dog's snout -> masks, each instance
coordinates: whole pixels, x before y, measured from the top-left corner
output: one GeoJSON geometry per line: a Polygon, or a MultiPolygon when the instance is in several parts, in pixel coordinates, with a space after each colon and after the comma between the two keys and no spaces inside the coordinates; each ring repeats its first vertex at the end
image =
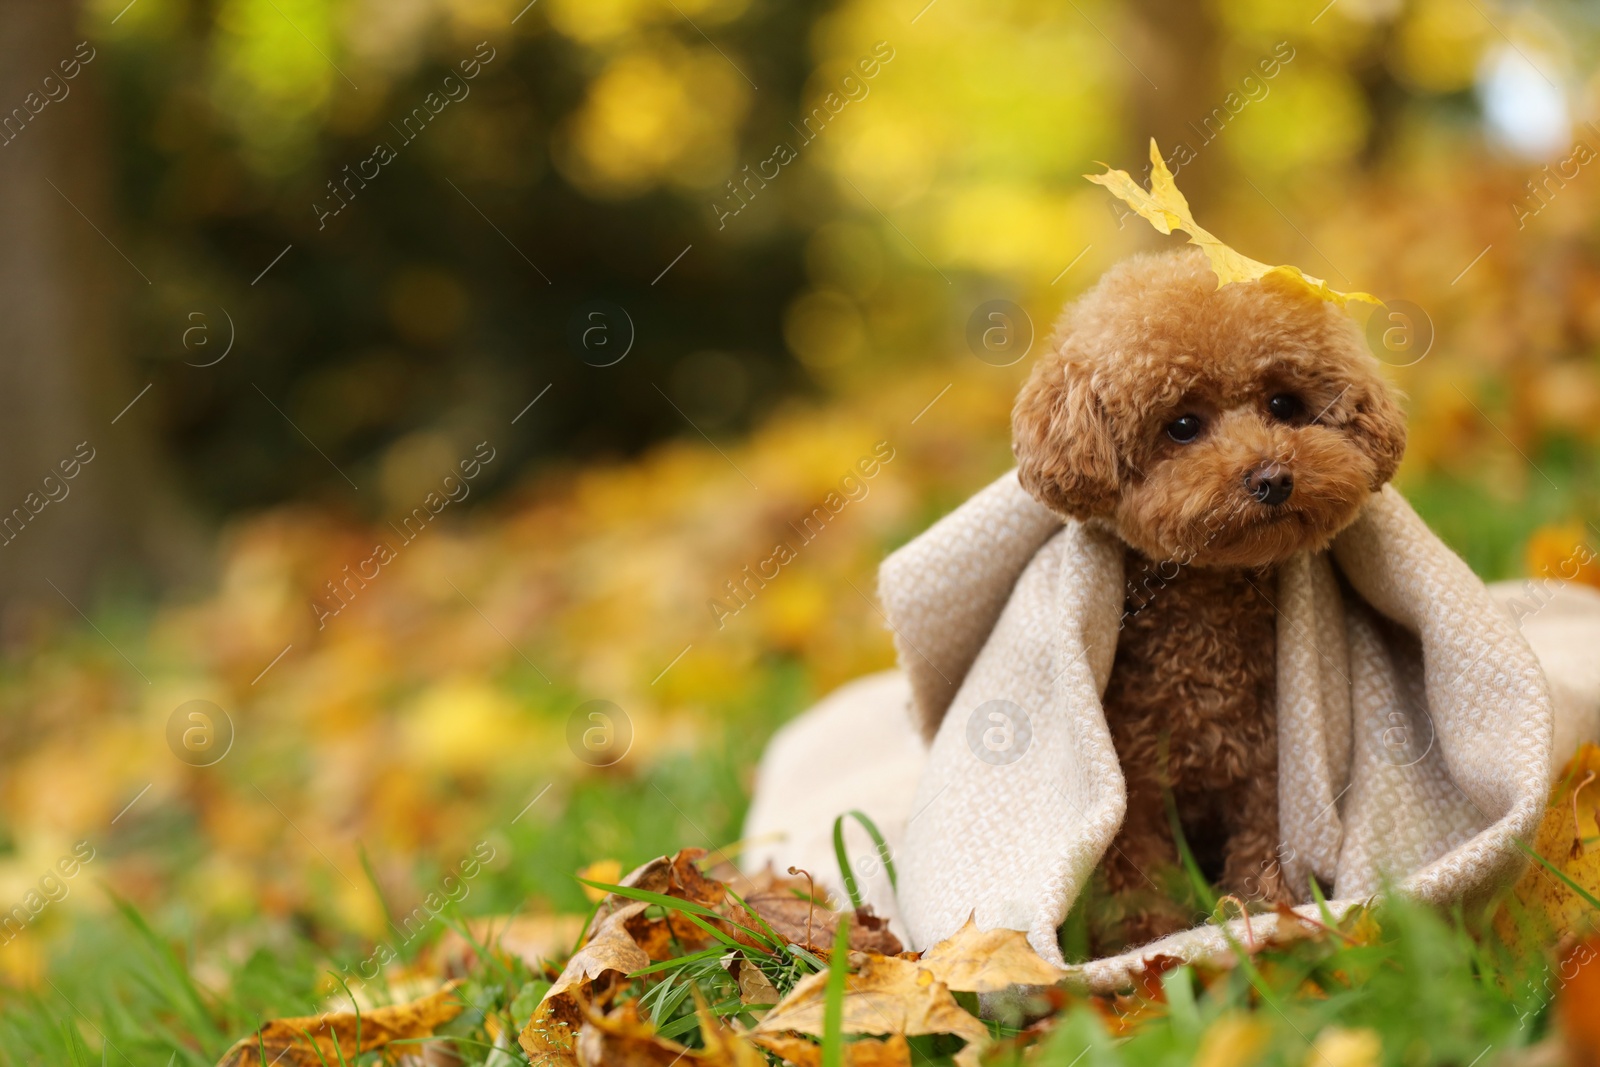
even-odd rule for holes
{"type": "Polygon", "coordinates": [[[1245,473],[1243,480],[1246,491],[1258,502],[1270,506],[1280,505],[1288,500],[1293,490],[1293,476],[1286,468],[1276,463],[1266,463],[1253,468],[1245,473]]]}

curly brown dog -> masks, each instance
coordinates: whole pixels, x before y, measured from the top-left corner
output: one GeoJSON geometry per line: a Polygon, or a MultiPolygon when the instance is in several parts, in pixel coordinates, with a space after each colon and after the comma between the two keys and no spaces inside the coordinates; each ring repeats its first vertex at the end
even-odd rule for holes
{"type": "MultiPolygon", "coordinates": [[[[1162,790],[1171,789],[1186,839],[1207,876],[1240,897],[1285,901],[1304,896],[1308,887],[1284,886],[1278,870],[1274,567],[1297,553],[1323,549],[1394,473],[1405,447],[1404,420],[1356,326],[1337,308],[1279,278],[1219,287],[1203,253],[1197,250],[1132,258],[1116,267],[1062,316],[1049,354],[1034,368],[1013,412],[1014,447],[1023,486],[1044,504],[1064,516],[1108,526],[1126,545],[1127,603],[1104,708],[1128,788],[1126,817],[1102,870],[1113,893],[1136,888],[1178,859],[1162,790]]],[[[1132,944],[1186,926],[1189,917],[1151,912],[1131,919],[1125,933],[1132,944]]]]}

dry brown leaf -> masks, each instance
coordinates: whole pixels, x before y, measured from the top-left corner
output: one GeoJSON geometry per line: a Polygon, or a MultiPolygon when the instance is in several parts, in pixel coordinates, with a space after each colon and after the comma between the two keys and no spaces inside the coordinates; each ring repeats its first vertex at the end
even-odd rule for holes
{"type": "Polygon", "coordinates": [[[592,983],[610,973],[620,977],[650,965],[651,957],[638,944],[628,926],[630,920],[641,919],[649,904],[634,900],[612,910],[595,925],[586,944],[572,956],[519,1035],[519,1041],[536,1067],[559,1065],[567,1067],[575,1063],[574,1038],[582,1017],[580,1003],[593,995],[592,983]]]}
{"type": "MultiPolygon", "coordinates": [[[[728,887],[783,940],[815,952],[831,952],[840,912],[834,901],[817,891],[809,877],[778,875],[770,863],[755,875],[744,875],[725,865],[717,869],[718,876],[726,877],[728,887]]],[[[903,952],[904,947],[888,928],[887,920],[874,914],[870,906],[854,911],[850,934],[851,950],[893,955],[903,952]]],[[[758,930],[760,925],[736,912],[732,916],[735,922],[758,930]]],[[[731,934],[744,943],[753,943],[749,937],[734,929],[731,934]]]]}
{"type": "MultiPolygon", "coordinates": [[[[910,1067],[911,1061],[909,1047],[903,1035],[894,1034],[885,1039],[866,1038],[843,1044],[843,1061],[846,1067],[910,1067]]],[[[820,1067],[822,1049],[818,1043],[791,1033],[774,1034],[754,1034],[751,1039],[753,1043],[774,1053],[796,1067],[820,1067]]]]}
{"type": "Polygon", "coordinates": [[[767,1067],[767,1060],[750,1041],[748,1037],[734,1031],[711,1013],[697,992],[696,1001],[704,1049],[694,1055],[700,1062],[708,1067],[767,1067]]]}
{"type": "Polygon", "coordinates": [[[1178,957],[1157,953],[1142,958],[1143,968],[1134,978],[1134,990],[1139,997],[1150,1002],[1166,1003],[1166,996],[1163,980],[1166,974],[1184,965],[1184,961],[1178,957]]]}
{"type": "Polygon", "coordinates": [[[1167,1012],[1167,1006],[1164,1001],[1157,1001],[1143,996],[1118,993],[1107,996],[1096,996],[1089,999],[1089,1006],[1096,1012],[1107,1032],[1114,1037],[1122,1037],[1132,1033],[1149,1021],[1164,1016],[1167,1012]]]}
{"type": "Polygon", "coordinates": [[[704,848],[683,849],[672,857],[660,857],[637,868],[618,884],[623,886],[672,896],[711,907],[721,903],[726,897],[726,887],[720,882],[708,877],[699,870],[698,863],[706,854],[704,848]]]}
{"type": "Polygon", "coordinates": [[[611,970],[623,975],[648,967],[653,960],[629,932],[629,920],[639,917],[650,905],[640,900],[629,903],[610,914],[597,925],[586,944],[574,954],[545,997],[554,997],[582,984],[588,984],[611,970]]]}
{"type": "Polygon", "coordinates": [[[396,1040],[430,1037],[437,1027],[456,1017],[464,1007],[453,993],[460,983],[454,980],[432,994],[411,1002],[355,1013],[326,1013],[315,1016],[278,1019],[268,1022],[260,1030],[236,1042],[219,1062],[219,1067],[262,1067],[261,1053],[264,1047],[267,1063],[279,1067],[320,1067],[324,1064],[352,1060],[360,1053],[380,1048],[396,1040]]]}
{"type": "MultiPolygon", "coordinates": [[[[917,963],[899,958],[869,955],[863,960],[859,972],[846,975],[842,1017],[842,1032],[854,1034],[955,1034],[975,1047],[987,1040],[987,1027],[957,1004],[945,983],[917,963]]],[[[777,1033],[790,1030],[816,1035],[822,1035],[828,973],[822,972],[804,977],[789,995],[756,1025],[755,1033],[777,1033]]]]}
{"type": "MultiPolygon", "coordinates": [[[[784,941],[820,953],[831,951],[841,914],[815,902],[785,895],[769,895],[745,900],[751,909],[784,941]]],[[[863,908],[851,914],[849,945],[851,950],[894,956],[903,951],[903,945],[888,928],[887,920],[874,914],[870,908],[863,908]]],[[[760,929],[759,925],[736,911],[733,920],[751,929],[760,929]]],[[[730,931],[742,943],[751,944],[753,940],[737,929],[730,931]]]]}
{"type": "Polygon", "coordinates": [[[539,1004],[531,1018],[518,1035],[518,1041],[534,1067],[577,1067],[575,1040],[582,1021],[582,1014],[571,997],[559,997],[552,999],[547,997],[539,1004]]]}
{"type": "Polygon", "coordinates": [[[1001,991],[1013,985],[1052,986],[1066,974],[1041,958],[1033,949],[1022,932],[1008,929],[981,930],[970,917],[962,928],[949,938],[935,945],[922,954],[918,964],[931,972],[951,990],[984,993],[1001,991]]]}
{"type": "MultiPolygon", "coordinates": [[[[585,993],[587,985],[610,971],[625,975],[700,946],[710,939],[704,930],[674,911],[661,920],[643,917],[650,904],[611,894],[599,904],[587,940],[571,959],[546,995],[546,1001],[576,989],[585,993]]],[[[709,907],[721,903],[726,897],[725,887],[702,876],[694,863],[705,851],[689,848],[670,858],[663,857],[637,868],[620,885],[674,897],[709,907]]]]}
{"type": "Polygon", "coordinates": [[[638,1017],[637,1002],[628,1002],[609,1016],[590,1016],[579,1031],[575,1043],[576,1060],[580,1067],[668,1067],[686,1056],[686,1047],[657,1038],[652,1025],[638,1017]]]}
{"type": "MultiPolygon", "coordinates": [[[[611,991],[628,974],[711,942],[709,934],[677,912],[669,912],[665,918],[654,919],[644,916],[649,904],[610,894],[599,904],[586,942],[570,959],[518,1037],[536,1067],[570,1067],[578,1061],[575,1043],[587,1003],[608,1001],[611,991]]],[[[726,887],[705,877],[695,864],[705,850],[686,849],[671,857],[661,857],[637,868],[619,884],[712,907],[726,900],[726,887]]]]}
{"type": "Polygon", "coordinates": [[[678,1043],[658,1037],[653,1026],[639,1017],[637,1002],[630,1001],[606,1017],[589,1011],[575,1043],[576,1059],[580,1067],[669,1067],[681,1061],[706,1067],[765,1067],[765,1058],[749,1041],[726,1027],[707,1010],[697,995],[697,1009],[705,1048],[692,1050],[678,1043]]]}
{"type": "Polygon", "coordinates": [[[736,960],[733,965],[737,970],[736,976],[739,985],[741,1000],[745,1005],[775,1005],[782,997],[762,970],[741,960],[736,960]]]}

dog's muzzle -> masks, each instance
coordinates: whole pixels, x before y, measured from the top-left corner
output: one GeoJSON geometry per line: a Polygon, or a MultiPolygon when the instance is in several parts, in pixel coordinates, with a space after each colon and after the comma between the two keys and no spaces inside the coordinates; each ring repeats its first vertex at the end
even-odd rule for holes
{"type": "Polygon", "coordinates": [[[1251,469],[1244,474],[1243,481],[1246,492],[1259,503],[1269,506],[1281,505],[1290,498],[1293,488],[1293,475],[1278,463],[1266,463],[1251,469]]]}

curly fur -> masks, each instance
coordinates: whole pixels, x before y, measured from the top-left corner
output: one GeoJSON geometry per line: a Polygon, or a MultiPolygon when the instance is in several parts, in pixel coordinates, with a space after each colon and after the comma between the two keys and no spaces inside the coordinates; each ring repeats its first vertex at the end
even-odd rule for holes
{"type": "MultiPolygon", "coordinates": [[[[1187,250],[1125,260],[1063,314],[1050,351],[1035,368],[1013,408],[1014,447],[1022,483],[1042,503],[1065,516],[1108,526],[1126,543],[1127,604],[1104,707],[1128,787],[1127,816],[1102,871],[1113,892],[1144,887],[1150,871],[1177,861],[1163,790],[1171,790],[1187,840],[1209,876],[1238,896],[1291,901],[1302,887],[1283,886],[1275,861],[1277,834],[1274,568],[1296,553],[1324,549],[1394,473],[1405,448],[1404,418],[1355,327],[1340,310],[1276,278],[1219,287],[1202,252],[1187,250]],[[1288,500],[1268,505],[1252,494],[1246,479],[1254,472],[1293,477],[1288,500]],[[1186,444],[1171,439],[1166,428],[1183,414],[1197,416],[1203,428],[1186,444]],[[1295,397],[1299,410],[1287,419],[1268,405],[1280,393],[1295,397]]],[[[1151,910],[1131,917],[1124,932],[1131,943],[1188,925],[1189,918],[1151,910]]]]}

